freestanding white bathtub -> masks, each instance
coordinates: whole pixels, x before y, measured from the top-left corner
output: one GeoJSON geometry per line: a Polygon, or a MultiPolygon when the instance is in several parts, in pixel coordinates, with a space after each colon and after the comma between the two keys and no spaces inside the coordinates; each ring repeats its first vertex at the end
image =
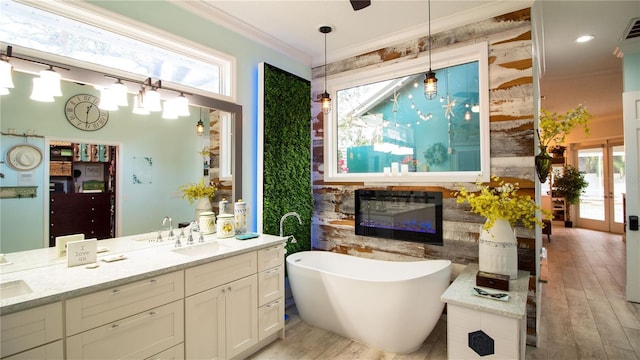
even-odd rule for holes
{"type": "Polygon", "coordinates": [[[311,325],[349,338],[380,350],[397,353],[409,353],[418,349],[433,329],[441,316],[445,304],[439,299],[450,284],[451,264],[450,260],[429,260],[413,262],[399,262],[375,260],[325,251],[307,251],[291,254],[286,261],[289,280],[296,305],[302,320],[311,325]]]}

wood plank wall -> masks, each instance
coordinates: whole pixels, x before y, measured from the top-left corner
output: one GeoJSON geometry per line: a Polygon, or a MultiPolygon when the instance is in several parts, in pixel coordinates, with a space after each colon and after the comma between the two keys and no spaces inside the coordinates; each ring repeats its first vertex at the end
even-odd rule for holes
{"type": "MultiPolygon", "coordinates": [[[[535,194],[534,145],[534,110],[532,36],[530,9],[522,10],[437,33],[432,35],[433,53],[486,40],[489,45],[490,139],[491,175],[499,176],[507,181],[520,183],[522,193],[535,194]]],[[[478,239],[481,225],[485,219],[469,212],[467,207],[456,204],[452,193],[456,188],[454,183],[436,184],[418,187],[398,186],[385,186],[379,188],[396,190],[409,189],[443,192],[444,247],[354,235],[354,190],[364,187],[362,183],[325,183],[323,177],[323,117],[317,102],[313,107],[312,139],[313,143],[312,176],[315,205],[312,227],[312,247],[317,250],[325,250],[378,259],[407,260],[419,258],[450,259],[455,264],[454,273],[461,270],[466,264],[478,262],[478,239]]],[[[381,66],[388,62],[397,62],[411,59],[426,51],[427,40],[426,36],[339,61],[327,65],[327,75],[332,79],[344,72],[354,73],[381,66]]],[[[528,344],[536,345],[536,313],[535,232],[524,228],[516,228],[519,246],[519,268],[531,271],[529,298],[527,308],[528,344]]],[[[324,66],[313,68],[313,78],[323,78],[324,66]]],[[[324,90],[312,89],[314,97],[324,90]]]]}

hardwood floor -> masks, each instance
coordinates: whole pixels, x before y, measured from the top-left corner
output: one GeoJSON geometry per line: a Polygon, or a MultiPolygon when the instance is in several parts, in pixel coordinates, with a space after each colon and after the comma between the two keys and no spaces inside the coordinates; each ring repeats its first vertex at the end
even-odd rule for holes
{"type": "MultiPolygon", "coordinates": [[[[640,359],[640,304],[627,302],[624,298],[625,274],[625,246],[620,235],[616,235],[582,229],[568,229],[558,226],[554,226],[550,244],[545,236],[542,244],[549,250],[545,278],[547,282],[542,284],[542,310],[539,328],[539,347],[527,347],[526,360],[546,359],[553,360],[588,359],[640,359]]],[[[311,327],[299,319],[295,307],[287,308],[290,318],[286,326],[286,338],[273,343],[250,358],[255,360],[358,359],[412,360],[425,359],[446,359],[446,316],[442,317],[434,330],[418,351],[404,355],[382,352],[326,331],[311,327]]]]}

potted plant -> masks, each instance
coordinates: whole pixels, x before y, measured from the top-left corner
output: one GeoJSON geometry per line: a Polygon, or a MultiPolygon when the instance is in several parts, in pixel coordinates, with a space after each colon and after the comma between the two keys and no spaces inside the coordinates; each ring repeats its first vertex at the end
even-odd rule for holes
{"type": "Polygon", "coordinates": [[[547,152],[548,148],[552,143],[558,146],[563,146],[567,135],[577,126],[582,126],[586,135],[589,135],[590,128],[588,127],[588,123],[592,116],[586,109],[585,105],[579,104],[577,108],[571,109],[565,114],[552,113],[544,109],[541,109],[539,120],[538,136],[540,153],[535,158],[535,164],[539,179],[543,183],[546,181],[552,164],[551,157],[547,152]]]}
{"type": "Polygon", "coordinates": [[[584,178],[584,173],[581,172],[576,168],[570,165],[564,165],[562,173],[558,171],[554,181],[554,191],[561,197],[565,199],[565,227],[572,227],[571,214],[571,206],[579,203],[580,196],[588,185],[588,183],[584,178]]]}
{"type": "Polygon", "coordinates": [[[212,201],[217,188],[213,185],[206,183],[204,178],[198,182],[180,186],[178,190],[182,192],[182,199],[186,198],[192,205],[197,199],[196,210],[196,220],[198,219],[201,212],[208,211],[212,211],[212,201]]]}
{"type": "Polygon", "coordinates": [[[492,181],[498,183],[494,188],[484,184],[480,181],[476,182],[477,191],[470,191],[463,186],[455,194],[457,203],[468,203],[471,207],[471,211],[486,218],[479,239],[479,270],[491,273],[509,275],[511,279],[517,278],[517,240],[513,227],[519,221],[525,228],[531,228],[536,224],[545,227],[537,215],[538,210],[545,215],[550,215],[548,211],[541,209],[529,195],[518,195],[519,184],[506,183],[498,177],[492,177],[492,181]]]}

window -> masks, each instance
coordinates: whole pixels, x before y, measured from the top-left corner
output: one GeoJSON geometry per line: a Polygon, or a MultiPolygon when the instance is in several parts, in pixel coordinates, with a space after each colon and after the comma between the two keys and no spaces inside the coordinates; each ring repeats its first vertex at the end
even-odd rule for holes
{"type": "Polygon", "coordinates": [[[487,44],[483,43],[452,50],[438,54],[433,54],[433,67],[438,77],[438,99],[426,100],[423,94],[423,79],[428,66],[426,57],[408,61],[332,80],[328,84],[329,90],[335,94],[335,110],[326,121],[325,128],[329,131],[325,137],[325,177],[325,181],[384,182],[432,182],[475,181],[480,175],[487,180],[489,176],[489,136],[487,44]]]}
{"type": "Polygon", "coordinates": [[[52,5],[45,2],[33,4],[36,6],[49,6],[46,11],[12,1],[3,1],[0,5],[0,39],[5,43],[46,53],[46,58],[53,55],[131,74],[140,75],[200,90],[203,95],[217,94],[226,97],[234,98],[232,83],[234,59],[226,55],[214,53],[209,49],[197,49],[194,44],[185,44],[185,41],[175,42],[166,34],[152,33],[92,14],[69,4],[57,2],[52,5]],[[83,19],[77,22],[72,17],[83,19]],[[92,22],[100,26],[92,26],[92,22]]]}

